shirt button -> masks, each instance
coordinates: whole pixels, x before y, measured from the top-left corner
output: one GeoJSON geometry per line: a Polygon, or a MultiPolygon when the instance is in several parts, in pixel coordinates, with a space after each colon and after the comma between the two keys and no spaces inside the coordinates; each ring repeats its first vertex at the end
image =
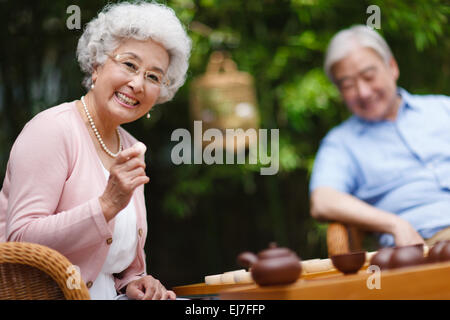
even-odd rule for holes
{"type": "Polygon", "coordinates": [[[113,239],[112,238],[108,238],[106,241],[106,242],[109,246],[113,241],[113,239]]]}
{"type": "Polygon", "coordinates": [[[86,284],[87,288],[91,288],[93,284],[93,282],[92,281],[88,281],[86,284]]]}
{"type": "Polygon", "coordinates": [[[139,236],[141,236],[142,238],[143,232],[142,228],[139,228],[138,232],[139,236]]]}

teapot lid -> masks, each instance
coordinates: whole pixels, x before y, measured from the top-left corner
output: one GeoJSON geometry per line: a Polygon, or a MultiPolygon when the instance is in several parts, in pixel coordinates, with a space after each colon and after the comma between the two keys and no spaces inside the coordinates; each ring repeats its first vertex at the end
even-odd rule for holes
{"type": "Polygon", "coordinates": [[[276,243],[273,242],[269,244],[269,248],[262,251],[258,253],[258,258],[261,259],[269,259],[281,257],[290,256],[294,255],[294,252],[287,248],[279,247],[278,248],[276,243]]]}

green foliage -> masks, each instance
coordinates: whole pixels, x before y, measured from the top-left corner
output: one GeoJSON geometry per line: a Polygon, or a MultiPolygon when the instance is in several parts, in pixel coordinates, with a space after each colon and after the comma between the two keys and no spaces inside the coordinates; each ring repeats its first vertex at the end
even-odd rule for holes
{"type": "Polygon", "coordinates": [[[307,132],[312,131],[315,125],[310,119],[314,116],[324,117],[336,115],[333,111],[339,103],[339,94],[337,90],[326,77],[324,73],[321,69],[313,69],[302,76],[295,77],[292,82],[282,85],[278,89],[278,96],[282,109],[286,114],[286,118],[289,119],[290,123],[297,132],[307,132]]]}

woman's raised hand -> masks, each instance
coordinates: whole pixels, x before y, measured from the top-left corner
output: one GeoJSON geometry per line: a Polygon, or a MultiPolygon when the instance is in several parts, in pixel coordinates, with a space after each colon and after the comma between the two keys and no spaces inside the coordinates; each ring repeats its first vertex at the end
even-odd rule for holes
{"type": "Polygon", "coordinates": [[[139,142],[129,148],[124,150],[115,158],[115,162],[110,169],[110,174],[107,185],[104,192],[99,199],[103,212],[107,221],[113,218],[123,209],[127,206],[132,196],[135,189],[141,185],[149,182],[149,177],[146,176],[145,169],[145,162],[141,159],[140,155],[145,153],[146,148],[144,144],[139,142]]]}

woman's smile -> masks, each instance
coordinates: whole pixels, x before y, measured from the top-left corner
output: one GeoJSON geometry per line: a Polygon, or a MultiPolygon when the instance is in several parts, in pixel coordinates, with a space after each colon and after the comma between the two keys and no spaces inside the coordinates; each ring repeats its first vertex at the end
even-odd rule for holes
{"type": "Polygon", "coordinates": [[[140,102],[132,97],[129,96],[124,93],[116,91],[114,94],[114,97],[117,102],[121,105],[127,108],[135,108],[139,106],[140,102]]]}

